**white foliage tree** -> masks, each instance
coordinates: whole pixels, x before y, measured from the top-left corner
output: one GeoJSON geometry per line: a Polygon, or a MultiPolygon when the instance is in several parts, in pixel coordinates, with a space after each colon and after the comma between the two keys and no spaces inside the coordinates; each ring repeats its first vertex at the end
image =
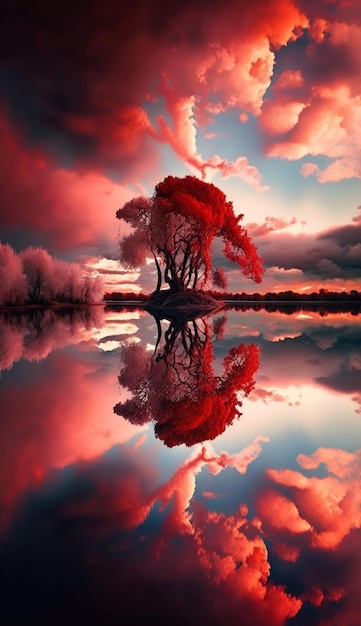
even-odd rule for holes
{"type": "Polygon", "coordinates": [[[24,304],[27,298],[27,284],[26,277],[23,272],[23,268],[20,258],[9,244],[0,244],[0,305],[4,306],[11,305],[20,305],[24,304]]]}
{"type": "Polygon", "coordinates": [[[54,261],[47,251],[41,248],[28,247],[20,253],[24,272],[27,278],[28,288],[28,297],[30,302],[34,303],[49,302],[52,298],[52,273],[54,261]]]}
{"type": "Polygon", "coordinates": [[[79,265],[75,263],[69,263],[52,257],[45,249],[29,247],[17,255],[9,244],[0,244],[0,306],[32,304],[48,304],[52,302],[62,302],[91,304],[100,301],[103,296],[103,282],[100,276],[94,277],[84,273],[79,265]]]}

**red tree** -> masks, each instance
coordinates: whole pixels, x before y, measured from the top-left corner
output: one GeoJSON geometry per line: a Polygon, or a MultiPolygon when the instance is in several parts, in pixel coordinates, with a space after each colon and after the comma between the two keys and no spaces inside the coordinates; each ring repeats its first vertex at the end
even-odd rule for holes
{"type": "MultiPolygon", "coordinates": [[[[215,376],[213,369],[213,341],[214,337],[206,320],[194,320],[183,323],[172,322],[165,334],[163,342],[158,341],[156,351],[153,355],[137,344],[129,344],[122,347],[122,358],[123,364],[118,381],[132,393],[131,398],[115,406],[114,411],[135,424],[141,424],[153,420],[155,424],[155,434],[169,447],[182,444],[189,446],[208,440],[212,440],[226,429],[240,413],[241,402],[240,395],[247,396],[254,385],[254,375],[259,365],[257,346],[242,344],[230,350],[223,362],[224,376],[215,376]]],[[[220,331],[221,317],[213,325],[213,333],[220,331]]]]}
{"type": "MultiPolygon", "coordinates": [[[[231,261],[238,264],[244,274],[259,283],[263,273],[262,264],[255,247],[244,228],[239,225],[243,215],[236,216],[231,203],[220,189],[193,176],[187,176],[183,178],[168,176],[156,186],[153,198],[137,197],[125,204],[116,214],[117,218],[122,219],[131,225],[133,232],[120,241],[120,261],[130,268],[138,267],[144,263],[147,256],[153,256],[157,267],[158,279],[156,291],[160,291],[163,281],[176,291],[183,291],[190,288],[194,289],[205,285],[212,267],[211,245],[216,236],[224,241],[224,254],[231,261]]],[[[225,278],[222,274],[216,273],[216,277],[225,278]]]]}

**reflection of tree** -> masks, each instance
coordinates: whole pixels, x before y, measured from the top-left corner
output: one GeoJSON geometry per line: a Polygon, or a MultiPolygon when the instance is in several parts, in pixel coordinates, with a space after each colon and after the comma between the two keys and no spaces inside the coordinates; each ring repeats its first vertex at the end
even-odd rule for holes
{"type": "Polygon", "coordinates": [[[223,361],[223,372],[221,376],[215,374],[213,367],[213,341],[222,334],[224,318],[216,318],[211,326],[204,317],[187,321],[179,318],[172,318],[163,338],[161,323],[157,319],[158,331],[158,341],[153,355],[138,343],[128,343],[122,347],[122,366],[119,378],[119,383],[130,391],[131,397],[115,406],[114,411],[137,425],[151,420],[155,421],[155,434],[170,447],[184,443],[189,446],[202,441],[213,439],[224,431],[240,413],[241,403],[240,396],[248,395],[254,385],[254,376],[259,364],[257,346],[243,344],[231,349],[223,361]]]}
{"type": "Polygon", "coordinates": [[[69,344],[80,342],[84,336],[84,332],[95,327],[100,327],[103,322],[103,310],[99,307],[86,307],[77,309],[70,307],[58,309],[35,309],[24,312],[5,313],[0,315],[0,372],[4,369],[11,369],[14,363],[22,358],[29,361],[45,359],[54,349],[63,347],[69,344]]]}

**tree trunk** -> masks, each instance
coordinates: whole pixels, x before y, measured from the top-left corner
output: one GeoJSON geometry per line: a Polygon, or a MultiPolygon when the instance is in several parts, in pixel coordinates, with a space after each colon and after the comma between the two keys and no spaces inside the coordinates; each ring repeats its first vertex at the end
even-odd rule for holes
{"type": "Polygon", "coordinates": [[[159,292],[161,288],[162,278],[160,266],[156,256],[154,252],[153,251],[153,255],[155,262],[157,270],[157,280],[156,293],[158,293],[159,292]]]}

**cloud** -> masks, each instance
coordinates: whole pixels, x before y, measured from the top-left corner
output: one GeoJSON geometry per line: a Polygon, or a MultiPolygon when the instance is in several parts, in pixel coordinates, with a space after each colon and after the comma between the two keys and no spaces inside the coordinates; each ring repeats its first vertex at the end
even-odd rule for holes
{"type": "Polygon", "coordinates": [[[263,224],[251,223],[247,223],[247,230],[252,238],[263,237],[269,235],[270,233],[277,232],[284,229],[297,223],[297,219],[295,217],[289,218],[280,218],[267,216],[263,224]]]}
{"type": "Polygon", "coordinates": [[[335,4],[331,13],[327,4],[314,12],[310,3],[300,2],[310,19],[307,39],[294,48],[300,53],[289,57],[289,67],[280,74],[272,86],[271,94],[263,103],[260,122],[261,127],[268,137],[266,152],[268,156],[292,160],[298,160],[308,155],[328,157],[331,162],[322,168],[316,161],[302,164],[301,171],[303,176],[315,175],[320,183],[334,182],[355,177],[360,179],[360,138],[357,131],[361,117],[361,92],[358,78],[361,68],[360,58],[358,52],[361,27],[355,23],[356,15],[335,4]]]}
{"type": "Polygon", "coordinates": [[[288,487],[291,495],[286,498],[274,489],[260,494],[258,502],[258,511],[267,532],[272,534],[273,531],[286,530],[291,536],[308,531],[308,545],[315,548],[328,549],[336,549],[353,528],[360,528],[359,512],[360,508],[360,452],[350,453],[342,450],[321,448],[309,457],[300,454],[298,461],[303,469],[316,469],[322,462],[326,467],[327,473],[326,477],[306,476],[299,472],[286,469],[275,470],[271,469],[267,470],[267,475],[274,484],[288,487]]]}
{"type": "MultiPolygon", "coordinates": [[[[10,590],[2,609],[6,616],[10,608],[14,587],[26,599],[27,614],[34,610],[42,616],[62,602],[61,617],[78,611],[79,598],[86,589],[91,599],[83,603],[82,616],[102,616],[103,620],[123,610],[139,624],[150,611],[160,625],[168,623],[170,613],[175,624],[199,621],[210,613],[220,624],[224,619],[233,626],[238,623],[240,612],[245,615],[244,626],[259,625],[283,626],[286,619],[297,614],[302,602],[271,580],[267,548],[261,534],[258,520],[247,519],[248,509],[242,504],[233,515],[213,514],[195,500],[195,477],[203,467],[219,466],[219,458],[210,447],[196,449],[163,485],[156,486],[159,479],[152,470],[146,455],[123,446],[122,450],[113,449],[112,454],[75,463],[71,468],[71,482],[66,470],[51,473],[46,484],[39,485],[35,493],[28,494],[19,507],[15,535],[9,534],[2,553],[7,577],[0,582],[10,590]],[[161,502],[159,511],[153,511],[153,518],[148,524],[145,516],[157,501],[161,502]],[[48,602],[38,605],[39,581],[42,593],[46,592],[48,602]],[[23,567],[15,567],[15,555],[20,548],[23,567]],[[58,568],[49,567],[49,561],[62,554],[58,568]],[[198,591],[192,601],[190,615],[188,588],[198,591]],[[91,577],[82,578],[90,561],[91,577]],[[77,592],[70,595],[68,585],[74,585],[75,579],[77,592]],[[63,566],[72,576],[59,575],[63,566]],[[50,506],[48,498],[49,488],[52,494],[50,506]],[[30,545],[28,540],[29,534],[34,538],[30,545]],[[164,597],[164,584],[168,591],[164,597]]],[[[233,455],[246,457],[259,444],[256,440],[248,449],[233,455]]],[[[23,615],[23,602],[15,606],[15,615],[23,615]]]]}
{"type": "MultiPolygon", "coordinates": [[[[352,279],[359,275],[361,264],[361,223],[358,215],[350,223],[343,226],[331,228],[314,234],[304,233],[295,234],[290,232],[284,233],[272,232],[277,226],[277,221],[267,220],[263,226],[254,226],[255,240],[259,252],[268,267],[278,267],[286,270],[299,269],[306,275],[305,279],[307,282],[307,275],[327,279],[337,278],[352,279]]],[[[283,228],[282,220],[278,228],[283,228]]],[[[293,224],[293,219],[288,223],[293,224]]]]}
{"type": "MultiPolygon", "coordinates": [[[[128,440],[140,430],[114,415],[112,408],[119,393],[114,383],[113,374],[109,374],[106,369],[102,373],[99,363],[76,359],[69,353],[52,352],[46,360],[46,366],[39,366],[36,375],[39,379],[27,381],[25,373],[19,387],[10,382],[2,391],[2,401],[6,407],[6,419],[1,422],[0,452],[1,475],[0,488],[0,501],[3,511],[6,502],[7,513],[12,513],[11,505],[21,492],[42,481],[53,468],[60,468],[83,459],[94,458],[115,444],[128,440]]],[[[28,338],[27,352],[32,359],[41,358],[49,352],[49,345],[36,347],[28,338]]],[[[58,340],[54,341],[54,333],[47,334],[49,344],[64,345],[59,338],[63,327],[61,323],[57,328],[58,340]]],[[[1,525],[6,521],[1,519],[1,525]]]]}
{"type": "Polygon", "coordinates": [[[303,533],[310,530],[311,526],[306,520],[302,518],[295,504],[275,491],[263,492],[258,503],[258,513],[261,519],[266,532],[270,527],[276,529],[285,529],[293,534],[303,533]]]}
{"type": "Polygon", "coordinates": [[[21,129],[28,148],[36,146],[53,159],[60,168],[68,167],[112,177],[123,184],[142,179],[153,185],[161,176],[162,162],[160,144],[166,143],[192,172],[209,177],[218,171],[224,178],[235,176],[257,189],[266,189],[261,173],[237,145],[237,155],[231,160],[215,153],[206,159],[201,155],[197,139],[197,128],[210,126],[217,117],[235,108],[240,122],[245,124],[251,115],[259,120],[261,131],[267,135],[267,155],[295,160],[307,156],[329,156],[333,161],[323,169],[316,163],[303,164],[303,173],[316,174],[320,182],[335,181],[360,175],[360,141],[356,130],[360,123],[359,48],[360,29],[355,20],[357,13],[355,7],[326,4],[316,9],[306,0],[259,0],[242,9],[232,0],[208,8],[204,0],[190,5],[175,1],[171,12],[163,0],[158,0],[150,7],[142,0],[137,0],[131,5],[119,5],[107,0],[101,6],[94,0],[78,6],[64,5],[56,16],[47,10],[43,0],[37,0],[30,11],[24,0],[7,8],[7,27],[3,27],[0,48],[3,64],[0,76],[0,93],[17,128],[21,129]],[[279,62],[278,52],[286,50],[288,55],[279,62]]]}
{"type": "Polygon", "coordinates": [[[116,208],[132,197],[131,190],[114,183],[100,173],[88,171],[83,173],[54,166],[50,159],[38,149],[24,147],[20,138],[10,125],[6,117],[2,116],[0,120],[0,134],[2,149],[0,159],[0,183],[2,187],[2,199],[0,207],[0,216],[2,228],[11,232],[20,229],[36,230],[57,251],[88,245],[101,252],[104,248],[108,250],[116,247],[115,216],[116,208]]]}
{"type": "Polygon", "coordinates": [[[173,3],[171,12],[163,0],[159,0],[150,7],[142,0],[136,0],[132,6],[119,5],[107,0],[101,6],[94,0],[83,6],[64,5],[57,16],[47,10],[42,0],[37,1],[30,12],[25,2],[7,8],[7,22],[12,28],[3,28],[0,49],[4,61],[2,73],[2,95],[10,108],[17,126],[21,126],[29,144],[41,146],[62,164],[70,160],[75,166],[105,173],[112,170],[124,183],[134,176],[134,170],[146,177],[151,162],[154,171],[147,178],[159,178],[157,142],[167,142],[187,165],[201,173],[205,168],[219,170],[225,176],[239,176],[249,184],[258,187],[261,176],[256,167],[249,164],[245,156],[240,154],[232,163],[217,155],[203,160],[195,144],[196,128],[213,120],[216,115],[236,106],[243,122],[249,112],[259,116],[264,95],[271,83],[276,49],[296,40],[309,22],[292,0],[271,2],[260,0],[241,10],[232,0],[210,8],[202,1],[189,6],[179,2],[173,3]],[[167,111],[166,115],[151,114],[163,100],[167,111]]]}
{"type": "Polygon", "coordinates": [[[290,406],[294,406],[299,404],[299,401],[294,402],[286,395],[280,394],[277,390],[263,388],[258,385],[250,394],[249,398],[252,402],[256,402],[260,400],[267,404],[271,402],[287,403],[290,406]]]}

